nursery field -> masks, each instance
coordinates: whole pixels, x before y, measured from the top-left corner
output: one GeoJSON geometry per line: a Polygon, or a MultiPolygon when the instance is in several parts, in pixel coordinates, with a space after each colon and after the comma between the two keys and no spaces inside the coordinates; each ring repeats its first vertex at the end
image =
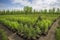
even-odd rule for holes
{"type": "Polygon", "coordinates": [[[0,11],[0,40],[60,40],[60,10],[58,7],[56,11],[53,7],[53,9],[46,10],[48,9],[38,11],[34,10],[32,10],[32,7],[30,7],[26,6],[26,8],[25,6],[23,10],[14,11],[12,10],[13,11],[6,10],[0,11]]]}
{"type": "Polygon", "coordinates": [[[0,24],[2,24],[8,29],[14,33],[15,33],[20,37],[27,40],[37,40],[43,35],[44,36],[48,34],[48,32],[53,24],[58,18],[60,15],[59,14],[55,15],[57,14],[30,14],[24,15],[26,14],[21,14],[19,15],[0,15],[0,24]]]}

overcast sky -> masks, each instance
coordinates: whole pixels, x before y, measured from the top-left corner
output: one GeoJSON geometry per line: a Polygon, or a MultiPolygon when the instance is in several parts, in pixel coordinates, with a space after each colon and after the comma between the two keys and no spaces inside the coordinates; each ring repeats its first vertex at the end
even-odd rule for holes
{"type": "Polygon", "coordinates": [[[0,0],[0,10],[6,9],[4,10],[9,9],[23,9],[24,6],[30,6],[34,9],[38,10],[43,9],[49,9],[54,7],[55,8],[59,8],[60,6],[60,0],[0,0]]]}

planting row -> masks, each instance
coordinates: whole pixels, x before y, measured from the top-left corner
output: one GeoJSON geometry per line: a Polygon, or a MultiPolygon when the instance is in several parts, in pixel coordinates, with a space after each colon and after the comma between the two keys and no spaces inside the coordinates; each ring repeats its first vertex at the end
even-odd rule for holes
{"type": "Polygon", "coordinates": [[[17,16],[12,16],[12,19],[11,16],[2,16],[4,17],[0,17],[0,19],[6,19],[12,21],[18,21],[20,24],[20,22],[25,23],[32,24],[30,25],[34,24],[38,17],[31,16],[33,17],[29,16],[20,16],[22,17],[19,16],[15,17],[17,16]]]}
{"type": "Polygon", "coordinates": [[[15,32],[17,32],[17,34],[24,37],[25,38],[32,39],[30,38],[34,39],[39,38],[41,34],[47,34],[47,32],[49,28],[50,24],[51,26],[51,21],[46,19],[44,20],[38,21],[35,26],[35,28],[31,25],[28,26],[28,23],[23,24],[22,22],[18,23],[17,21],[12,21],[4,19],[0,19],[0,23],[4,24],[6,27],[15,32]]]}

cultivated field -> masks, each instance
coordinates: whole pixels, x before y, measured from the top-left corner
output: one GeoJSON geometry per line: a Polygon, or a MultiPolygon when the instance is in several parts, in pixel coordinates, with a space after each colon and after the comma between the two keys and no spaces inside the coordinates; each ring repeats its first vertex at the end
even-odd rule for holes
{"type": "Polygon", "coordinates": [[[59,33],[60,30],[60,26],[59,28],[60,24],[60,10],[56,11],[55,12],[52,8],[52,12],[51,10],[48,12],[45,10],[39,12],[37,11],[32,11],[30,7],[30,9],[26,8],[24,8],[28,10],[20,11],[0,11],[0,28],[1,30],[0,31],[1,35],[0,33],[1,37],[0,35],[0,40],[60,40],[60,31],[59,33]],[[5,38],[5,36],[6,36],[6,37],[5,38]]]}

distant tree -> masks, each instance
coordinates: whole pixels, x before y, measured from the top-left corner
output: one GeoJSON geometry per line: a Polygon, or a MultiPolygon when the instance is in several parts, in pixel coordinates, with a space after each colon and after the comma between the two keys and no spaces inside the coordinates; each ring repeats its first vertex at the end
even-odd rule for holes
{"type": "Polygon", "coordinates": [[[36,10],[34,8],[34,13],[36,13],[36,10]]]}
{"type": "Polygon", "coordinates": [[[53,8],[52,11],[53,15],[55,12],[55,8],[53,8]]]}
{"type": "Polygon", "coordinates": [[[3,10],[1,14],[1,15],[6,14],[5,10],[3,10]]]}
{"type": "Polygon", "coordinates": [[[50,10],[49,8],[49,14],[53,13],[52,12],[51,8],[50,10]]]}
{"type": "Polygon", "coordinates": [[[45,15],[47,13],[47,9],[44,9],[43,13],[44,12],[45,15]]]}
{"type": "Polygon", "coordinates": [[[49,9],[49,12],[50,14],[54,14],[55,12],[55,8],[51,9],[49,9]]]}
{"type": "Polygon", "coordinates": [[[8,9],[5,14],[10,14],[10,11],[8,9]]]}
{"type": "Polygon", "coordinates": [[[43,13],[43,10],[41,10],[40,13],[43,13]]]}
{"type": "Polygon", "coordinates": [[[0,11],[0,16],[2,13],[2,11],[0,11]]]}
{"type": "Polygon", "coordinates": [[[36,11],[34,8],[33,12],[34,14],[38,14],[39,13],[37,9],[36,11]]]}
{"type": "Polygon", "coordinates": [[[58,7],[56,13],[59,14],[60,13],[60,9],[58,7]]]}
{"type": "Polygon", "coordinates": [[[30,13],[32,13],[32,7],[26,6],[25,5],[24,10],[25,14],[30,13]]]}

